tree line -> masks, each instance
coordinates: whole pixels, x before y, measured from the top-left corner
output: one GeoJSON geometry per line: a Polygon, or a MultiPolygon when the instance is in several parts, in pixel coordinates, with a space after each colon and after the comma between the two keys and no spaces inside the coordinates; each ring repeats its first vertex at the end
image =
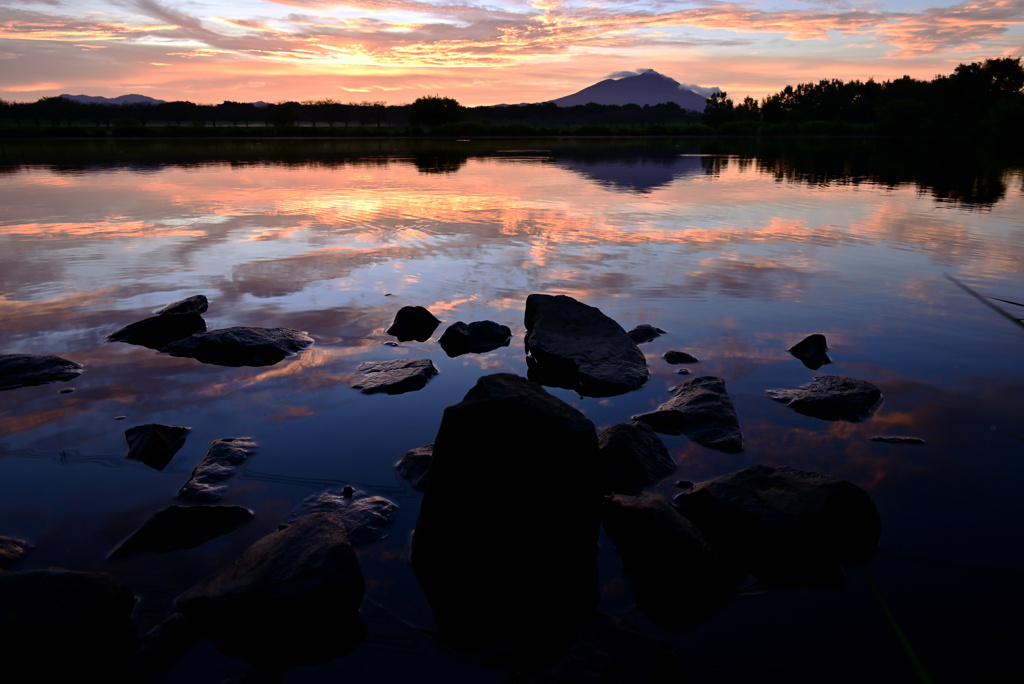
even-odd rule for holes
{"type": "Polygon", "coordinates": [[[790,86],[759,101],[749,97],[736,104],[723,92],[710,97],[703,112],[688,111],[671,102],[653,106],[588,104],[562,108],[550,102],[516,105],[465,107],[452,98],[435,95],[420,97],[410,104],[392,105],[377,101],[341,102],[330,99],[260,104],[227,101],[213,106],[181,101],[152,104],[81,103],[64,97],[46,97],[30,103],[0,101],[0,127],[8,134],[65,134],[240,135],[288,134],[293,135],[557,135],[856,134],[914,135],[973,134],[1021,136],[1021,123],[1024,119],[1024,69],[1019,58],[996,58],[957,67],[952,74],[925,81],[905,77],[887,82],[827,80],[790,86]]]}

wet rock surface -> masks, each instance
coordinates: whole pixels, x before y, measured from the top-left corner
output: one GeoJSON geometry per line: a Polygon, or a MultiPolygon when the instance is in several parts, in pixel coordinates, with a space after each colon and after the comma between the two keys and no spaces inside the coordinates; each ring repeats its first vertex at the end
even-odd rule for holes
{"type": "Polygon", "coordinates": [[[163,470],[173,457],[182,447],[191,428],[183,426],[173,426],[158,424],[144,424],[127,429],[123,434],[128,446],[127,459],[141,461],[155,470],[163,470]]]}
{"type": "Polygon", "coordinates": [[[684,515],[700,529],[716,551],[738,567],[746,569],[763,581],[784,585],[836,584],[842,577],[842,565],[867,563],[876,551],[881,525],[876,507],[864,490],[854,484],[825,475],[791,468],[757,465],[697,485],[689,491],[677,495],[674,501],[684,515]]]}
{"type": "Polygon", "coordinates": [[[55,355],[15,354],[0,354],[0,391],[14,389],[26,386],[34,386],[71,380],[79,376],[85,370],[82,365],[55,355]]]}
{"type": "Polygon", "coordinates": [[[533,643],[565,636],[593,616],[598,598],[596,555],[600,500],[591,472],[598,453],[594,425],[576,409],[546,392],[541,386],[510,373],[482,376],[461,402],[446,409],[435,440],[427,490],[424,495],[412,543],[412,566],[431,606],[442,639],[460,650],[472,651],[501,644],[533,643]]]}
{"type": "Polygon", "coordinates": [[[392,324],[387,330],[387,334],[397,337],[400,342],[411,341],[424,342],[428,340],[441,322],[423,306],[404,306],[399,309],[392,324]]]}
{"type": "Polygon", "coordinates": [[[233,367],[273,365],[313,344],[313,339],[304,332],[287,328],[262,328],[241,326],[221,329],[195,334],[164,346],[159,351],[172,356],[194,358],[203,363],[233,367]]]}
{"type": "Polygon", "coordinates": [[[454,357],[468,353],[485,353],[509,345],[512,333],[510,328],[489,320],[472,322],[468,324],[461,321],[456,322],[447,328],[439,340],[439,344],[449,357],[454,357]]]}
{"type": "Polygon", "coordinates": [[[5,654],[3,669],[6,681],[75,681],[85,672],[105,673],[108,680],[115,681],[137,644],[136,629],[131,620],[136,601],[132,590],[109,574],[100,572],[83,572],[52,568],[37,570],[25,570],[0,574],[0,643],[5,654]]]}
{"type": "Polygon", "coordinates": [[[359,364],[352,387],[366,394],[382,393],[399,394],[422,389],[432,377],[439,373],[430,359],[398,359],[386,361],[366,361],[359,364]]]}
{"type": "Polygon", "coordinates": [[[651,341],[667,332],[650,324],[640,324],[627,333],[631,340],[638,345],[651,341]]]}
{"type": "Polygon", "coordinates": [[[667,363],[674,365],[681,364],[698,363],[699,359],[691,354],[678,350],[669,350],[664,353],[663,356],[667,363]]]}
{"type": "Polygon", "coordinates": [[[823,334],[817,333],[808,336],[799,342],[788,350],[792,355],[798,359],[808,368],[812,370],[818,370],[821,366],[833,363],[827,354],[828,347],[826,339],[823,334]]]}
{"type": "Polygon", "coordinates": [[[836,375],[815,376],[814,381],[795,389],[766,389],[766,395],[770,398],[786,405],[801,414],[826,420],[844,420],[856,423],[864,418],[881,397],[881,392],[878,387],[867,381],[836,375]]]}
{"type": "Polygon", "coordinates": [[[207,312],[209,303],[208,299],[205,295],[199,294],[172,303],[154,312],[155,315],[180,314],[196,313],[201,314],[207,312]]]}
{"type": "Polygon", "coordinates": [[[702,622],[726,605],[734,594],[735,588],[743,573],[721,559],[708,543],[701,531],[677,510],[668,499],[658,494],[645,492],[635,496],[616,494],[606,500],[602,514],[602,522],[622,560],[624,570],[637,596],[637,603],[654,623],[671,631],[684,631],[702,622]]]}
{"type": "Polygon", "coordinates": [[[313,513],[278,531],[259,539],[228,567],[184,593],[176,602],[177,607],[216,647],[229,655],[251,663],[276,667],[326,661],[347,653],[364,638],[366,631],[358,612],[365,590],[365,582],[355,553],[350,543],[343,523],[328,513],[313,513]]]}
{"type": "Polygon", "coordinates": [[[650,426],[641,422],[634,421],[613,425],[598,433],[598,442],[601,472],[602,491],[633,492],[657,482],[675,471],[677,467],[664,443],[650,426]]]}
{"type": "Polygon", "coordinates": [[[159,350],[173,342],[207,330],[206,322],[200,314],[195,312],[186,313],[169,313],[153,316],[130,324],[106,336],[106,342],[122,342],[145,347],[150,349],[159,350]]]}
{"type": "Polygon", "coordinates": [[[349,540],[355,546],[371,543],[381,538],[394,521],[398,506],[384,497],[376,496],[367,496],[364,492],[340,489],[326,491],[306,498],[289,517],[288,522],[292,523],[312,513],[321,512],[330,514],[342,522],[345,526],[349,540]]]}
{"type": "Polygon", "coordinates": [[[419,491],[424,491],[427,485],[430,463],[433,456],[433,443],[409,450],[396,465],[396,470],[401,477],[410,483],[413,488],[419,491]]]}
{"type": "Polygon", "coordinates": [[[684,434],[698,444],[729,453],[742,451],[742,434],[734,406],[726,391],[724,379],[708,376],[703,376],[688,380],[672,389],[673,397],[654,411],[633,416],[633,420],[646,423],[658,432],[673,435],[684,434]]]}
{"type": "Polygon", "coordinates": [[[21,561],[28,548],[28,544],[23,540],[4,536],[0,536],[0,571],[5,571],[14,569],[21,561]]]}
{"type": "Polygon", "coordinates": [[[238,506],[206,505],[189,506],[171,505],[157,512],[136,531],[110,553],[107,559],[115,559],[148,552],[165,552],[196,547],[207,541],[230,532],[253,517],[253,510],[238,506]]]}
{"type": "Polygon", "coordinates": [[[573,390],[584,396],[601,397],[622,394],[642,387],[649,375],[644,355],[620,325],[597,309],[564,295],[532,294],[527,298],[525,316],[526,337],[525,342],[530,379],[541,384],[573,390]]]}
{"type": "Polygon", "coordinates": [[[228,490],[227,480],[234,476],[238,467],[254,454],[257,444],[251,438],[226,438],[214,440],[201,461],[193,470],[189,479],[177,493],[178,498],[203,502],[218,502],[228,490]]]}

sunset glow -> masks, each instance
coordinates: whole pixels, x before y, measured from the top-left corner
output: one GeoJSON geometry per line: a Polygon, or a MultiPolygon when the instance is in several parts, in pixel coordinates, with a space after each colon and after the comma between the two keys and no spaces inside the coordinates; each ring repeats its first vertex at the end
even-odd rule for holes
{"type": "Polygon", "coordinates": [[[199,103],[333,99],[344,101],[374,100],[401,105],[425,94],[444,94],[469,105],[544,101],[573,93],[612,74],[649,67],[686,84],[721,87],[734,98],[761,97],[790,85],[827,78],[889,80],[906,75],[925,80],[951,72],[960,63],[1024,54],[1024,0],[949,3],[944,0],[903,0],[885,4],[848,0],[661,3],[642,0],[627,2],[585,2],[581,0],[503,0],[496,2],[421,0],[250,0],[246,2],[159,0],[27,0],[5,4],[0,15],[0,98],[25,102],[61,93],[115,96],[131,93],[199,103]]]}

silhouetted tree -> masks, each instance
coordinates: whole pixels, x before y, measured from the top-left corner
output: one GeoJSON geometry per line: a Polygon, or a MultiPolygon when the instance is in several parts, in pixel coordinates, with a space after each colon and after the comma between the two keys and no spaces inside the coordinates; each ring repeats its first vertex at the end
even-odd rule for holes
{"type": "Polygon", "coordinates": [[[409,107],[409,118],[412,125],[434,126],[446,123],[452,123],[460,121],[465,117],[466,111],[462,105],[452,98],[434,95],[417,98],[409,107]]]}
{"type": "Polygon", "coordinates": [[[733,120],[734,110],[734,106],[732,100],[728,98],[727,93],[723,91],[714,93],[707,100],[702,118],[705,123],[712,126],[717,126],[733,120]]]}

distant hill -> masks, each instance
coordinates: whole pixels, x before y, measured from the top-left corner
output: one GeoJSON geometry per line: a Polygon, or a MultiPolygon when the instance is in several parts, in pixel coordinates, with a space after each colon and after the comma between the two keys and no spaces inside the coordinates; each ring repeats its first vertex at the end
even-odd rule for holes
{"type": "Polygon", "coordinates": [[[114,104],[118,105],[129,104],[164,104],[166,101],[153,98],[146,96],[135,94],[124,95],[113,98],[109,98],[98,96],[77,95],[61,94],[60,97],[85,104],[114,104]]]}
{"type": "Polygon", "coordinates": [[[652,70],[646,70],[641,73],[616,79],[609,78],[586,88],[576,93],[550,101],[561,107],[567,107],[592,103],[607,105],[615,105],[636,104],[642,106],[673,102],[685,109],[703,112],[707,98],[694,92],[673,79],[652,70]]]}

